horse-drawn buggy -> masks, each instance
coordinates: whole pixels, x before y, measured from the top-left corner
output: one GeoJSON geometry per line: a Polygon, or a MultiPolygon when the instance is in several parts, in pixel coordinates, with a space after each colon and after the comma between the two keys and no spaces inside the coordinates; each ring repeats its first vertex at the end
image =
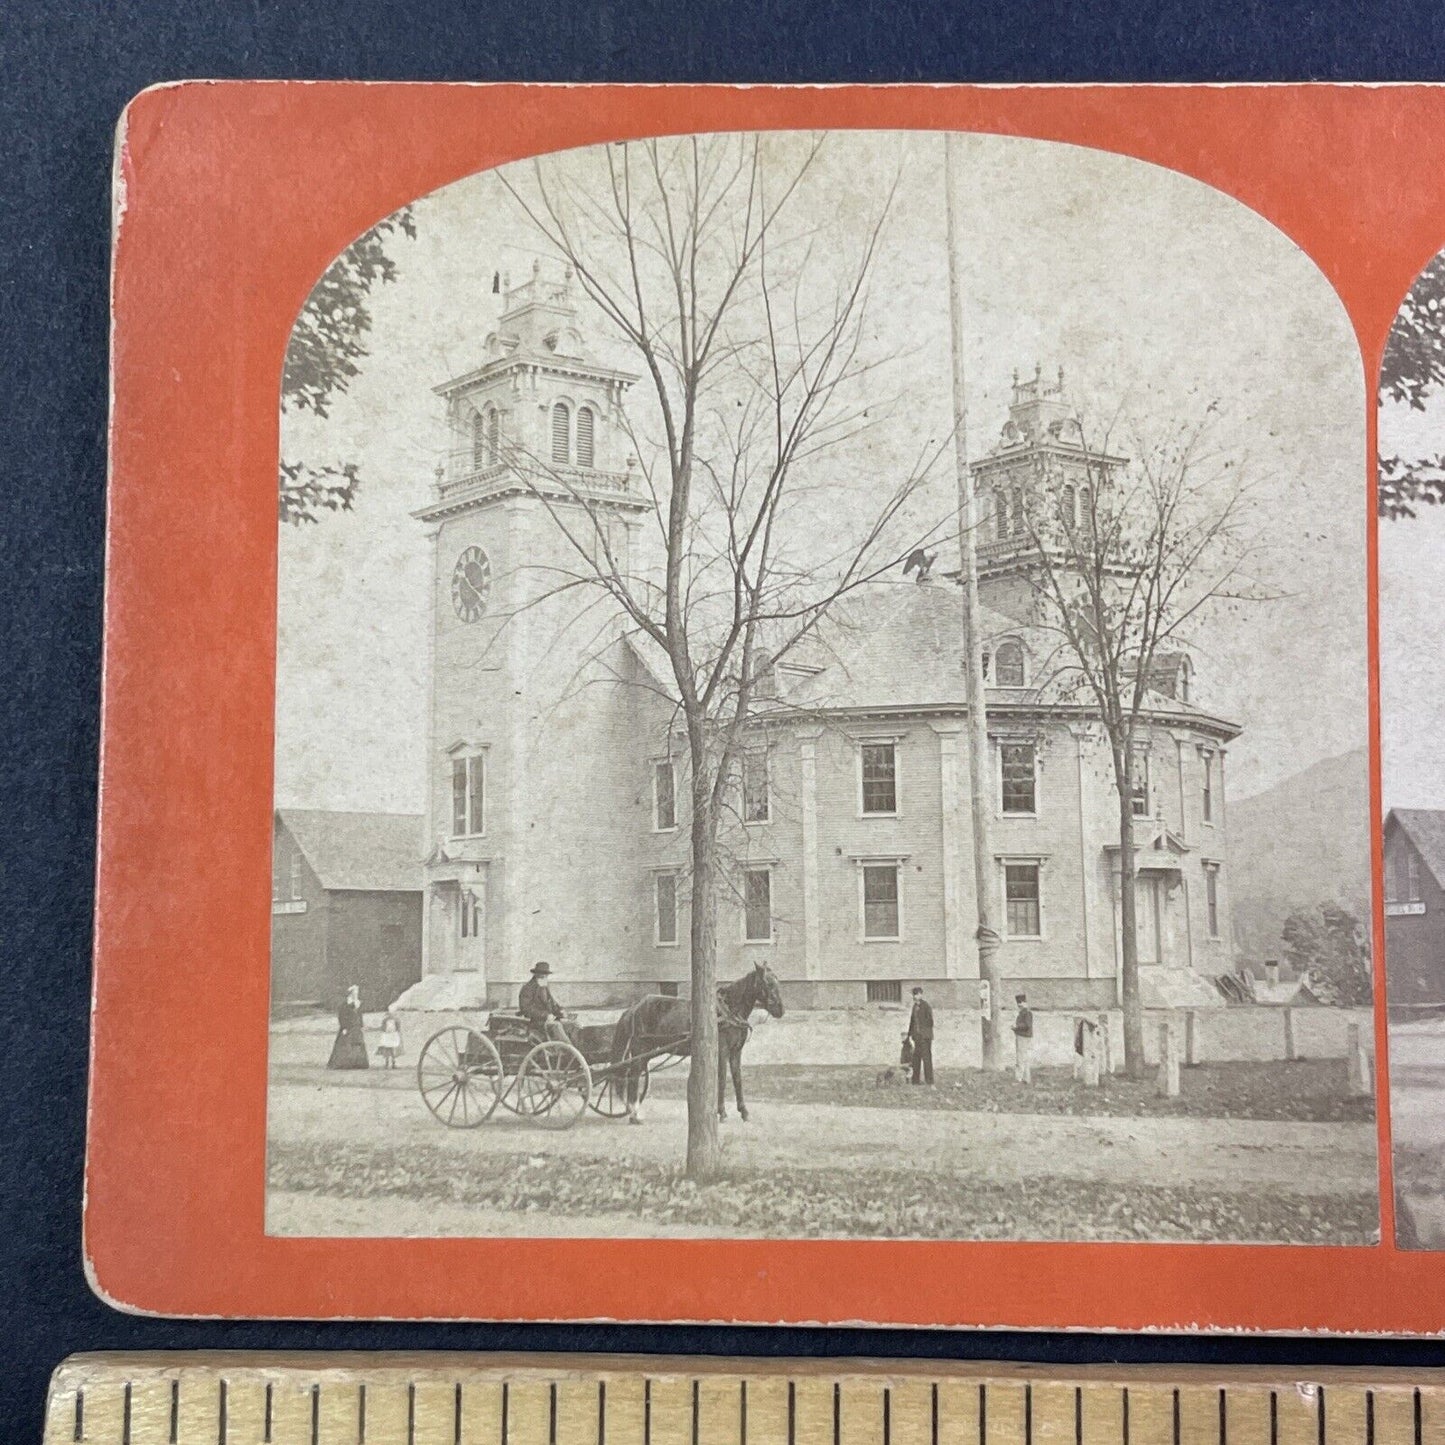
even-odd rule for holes
{"type": "Polygon", "coordinates": [[[620,1118],[629,1114],[628,1081],[632,1081],[632,1107],[647,1094],[649,1065],[666,1057],[665,1048],[614,1065],[611,1054],[614,1026],[571,1028],[567,1042],[547,1037],[517,1013],[495,1011],[482,1027],[454,1024],[435,1033],[423,1047],[417,1066],[418,1089],[431,1114],[448,1127],[471,1128],[486,1122],[499,1107],[554,1128],[569,1128],[590,1107],[602,1117],[620,1118]]]}
{"type": "MultiPolygon", "coordinates": [[[[447,1127],[474,1128],[486,1122],[500,1108],[552,1128],[569,1128],[590,1108],[605,1119],[638,1118],[638,1107],[647,1095],[651,1071],[690,1055],[688,1000],[652,994],[626,1009],[615,1024],[567,1027],[567,1040],[550,1037],[517,1012],[494,1010],[482,1025],[452,1024],[433,1034],[423,1046],[417,1065],[418,1091],[432,1115],[447,1127]]],[[[756,1006],[781,1017],[783,1008],[776,978],[761,963],[742,979],[718,988],[719,1051],[718,1106],[722,1113],[724,1083],[731,1068],[740,1116],[747,1117],[742,1094],[740,1055],[750,1029],[747,1019],[756,1006]]]]}

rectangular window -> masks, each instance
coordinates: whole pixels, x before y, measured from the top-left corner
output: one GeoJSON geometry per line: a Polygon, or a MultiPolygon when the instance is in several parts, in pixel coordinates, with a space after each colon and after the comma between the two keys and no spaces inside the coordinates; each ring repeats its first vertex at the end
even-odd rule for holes
{"type": "Polygon", "coordinates": [[[656,989],[657,993],[665,997],[676,998],[680,996],[680,984],[674,981],[662,981],[657,984],[656,989]]]}
{"type": "Polygon", "coordinates": [[[1150,792],[1150,764],[1149,755],[1142,753],[1136,753],[1131,760],[1131,811],[1135,817],[1145,817],[1149,816],[1150,792]]]}
{"type": "Polygon", "coordinates": [[[301,899],[302,869],[302,859],[299,852],[293,852],[290,863],[290,887],[289,896],[291,900],[301,899]]]}
{"type": "Polygon", "coordinates": [[[1407,901],[1414,902],[1421,902],[1420,867],[1419,856],[1412,851],[1407,853],[1407,901]]]}
{"type": "Polygon", "coordinates": [[[897,863],[865,865],[862,869],[863,887],[863,923],[865,940],[896,940],[900,938],[899,871],[897,863]]]}
{"type": "Polygon", "coordinates": [[[898,980],[866,981],[866,1001],[870,1003],[902,1003],[902,983],[898,980]]]}
{"type": "Polygon", "coordinates": [[[1213,753],[1207,751],[1202,754],[1203,767],[1202,790],[1202,818],[1205,823],[1211,823],[1213,819],[1213,753]]]}
{"type": "Polygon", "coordinates": [[[750,942],[766,942],[772,940],[771,875],[769,868],[744,870],[745,939],[750,942]]]}
{"type": "Polygon", "coordinates": [[[484,829],[485,761],[481,754],[454,758],[452,764],[452,834],[456,837],[481,835],[484,829]]]}
{"type": "Polygon", "coordinates": [[[1211,938],[1220,937],[1219,924],[1219,893],[1218,889],[1219,869],[1218,864],[1206,864],[1205,873],[1207,921],[1208,933],[1211,938]]]}
{"type": "Polygon", "coordinates": [[[766,751],[751,751],[744,753],[742,760],[742,793],[743,821],[747,823],[764,823],[770,820],[769,763],[766,751]]]}
{"type": "Polygon", "coordinates": [[[1010,863],[1005,865],[1006,928],[1008,936],[1016,938],[1033,938],[1041,936],[1040,885],[1040,866],[1036,863],[1010,863]]]}
{"type": "Polygon", "coordinates": [[[1001,793],[1001,809],[1004,814],[1036,814],[1036,757],[1034,743],[1004,743],[1000,749],[1001,793]]]}
{"type": "Polygon", "coordinates": [[[664,873],[657,875],[655,881],[655,939],[658,945],[675,945],[678,941],[678,879],[676,874],[664,873]]]}
{"type": "Polygon", "coordinates": [[[677,827],[675,764],[671,759],[654,765],[654,831],[668,831],[677,827]]]}
{"type": "Polygon", "coordinates": [[[861,748],[861,789],[862,811],[864,815],[891,815],[897,813],[897,783],[896,745],[892,742],[864,743],[861,748]]]}

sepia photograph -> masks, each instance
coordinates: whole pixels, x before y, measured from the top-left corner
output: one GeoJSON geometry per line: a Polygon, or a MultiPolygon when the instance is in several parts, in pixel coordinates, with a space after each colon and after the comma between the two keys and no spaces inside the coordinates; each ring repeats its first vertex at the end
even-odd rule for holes
{"type": "MultiPolygon", "coordinates": [[[[1355,331],[1329,280],[1289,237],[1237,200],[1194,179],[1120,154],[1030,139],[938,131],[686,133],[558,152],[461,179],[381,219],[337,256],[299,310],[281,378],[266,1232],[284,1236],[728,1237],[1370,1244],[1380,1239],[1374,1067],[1365,383],[1355,331]]],[[[1431,1090],[1445,1089],[1445,965],[1428,932],[1445,879],[1445,773],[1428,744],[1445,678],[1410,626],[1440,581],[1445,468],[1443,261],[1407,302],[1382,391],[1380,565],[1387,946],[1397,1169],[1423,1247],[1445,1247],[1445,1187],[1431,1090]]]]}
{"type": "Polygon", "coordinates": [[[1381,372],[1379,402],[1379,561],[1380,677],[1386,982],[1397,1244],[1402,1248],[1445,1250],[1445,957],[1445,773],[1437,743],[1445,699],[1445,670],[1437,649],[1422,643],[1421,619],[1437,615],[1439,588],[1445,584],[1445,513],[1445,396],[1445,256],[1442,252],[1425,267],[1406,297],[1388,337],[1381,372]]]}

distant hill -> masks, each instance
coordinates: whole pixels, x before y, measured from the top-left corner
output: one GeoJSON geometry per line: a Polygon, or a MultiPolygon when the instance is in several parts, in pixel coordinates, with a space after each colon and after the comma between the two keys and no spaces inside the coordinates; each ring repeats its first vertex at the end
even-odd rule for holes
{"type": "Polygon", "coordinates": [[[1338,902],[1367,921],[1370,891],[1370,803],[1367,750],[1361,749],[1320,762],[1259,794],[1227,802],[1231,894],[1235,940],[1243,963],[1281,955],[1280,927],[1291,913],[1327,901],[1338,902]]]}

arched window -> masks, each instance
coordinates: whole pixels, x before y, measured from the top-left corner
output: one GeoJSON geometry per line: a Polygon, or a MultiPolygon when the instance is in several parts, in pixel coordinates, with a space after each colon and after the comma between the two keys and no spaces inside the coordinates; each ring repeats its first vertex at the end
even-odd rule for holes
{"type": "Polygon", "coordinates": [[[1002,491],[995,491],[992,495],[992,506],[995,540],[1004,541],[1008,535],[1009,525],[1008,499],[1006,494],[1002,491]]]}
{"type": "Polygon", "coordinates": [[[1083,525],[1089,528],[1092,524],[1092,495],[1089,486],[1084,486],[1079,489],[1079,504],[1083,525]]]}
{"type": "Polygon", "coordinates": [[[1026,529],[1024,505],[1024,494],[1022,489],[1016,487],[1013,492],[1013,506],[1012,529],[1015,534],[1023,534],[1026,529]]]}
{"type": "Polygon", "coordinates": [[[1062,494],[1061,511],[1062,519],[1066,527],[1071,529],[1077,526],[1078,521],[1076,492],[1073,486],[1067,484],[1063,489],[1062,494]]]}
{"type": "Polygon", "coordinates": [[[486,441],[485,422],[483,414],[478,412],[473,412],[471,420],[472,432],[472,465],[474,470],[481,470],[486,463],[485,454],[486,441]]]}
{"type": "Polygon", "coordinates": [[[496,465],[499,460],[500,445],[499,440],[499,413],[495,407],[487,409],[486,418],[486,458],[488,465],[496,465]]]}
{"type": "Polygon", "coordinates": [[[576,459],[578,467],[591,468],[594,464],[594,413],[590,407],[584,406],[578,410],[576,433],[576,459]]]}
{"type": "Polygon", "coordinates": [[[552,407],[552,462],[566,464],[571,462],[571,436],[570,413],[566,403],[558,402],[552,407]]]}
{"type": "Polygon", "coordinates": [[[994,684],[999,687],[1025,687],[1025,661],[1022,647],[1018,642],[1009,640],[999,644],[994,655],[994,684]]]}

